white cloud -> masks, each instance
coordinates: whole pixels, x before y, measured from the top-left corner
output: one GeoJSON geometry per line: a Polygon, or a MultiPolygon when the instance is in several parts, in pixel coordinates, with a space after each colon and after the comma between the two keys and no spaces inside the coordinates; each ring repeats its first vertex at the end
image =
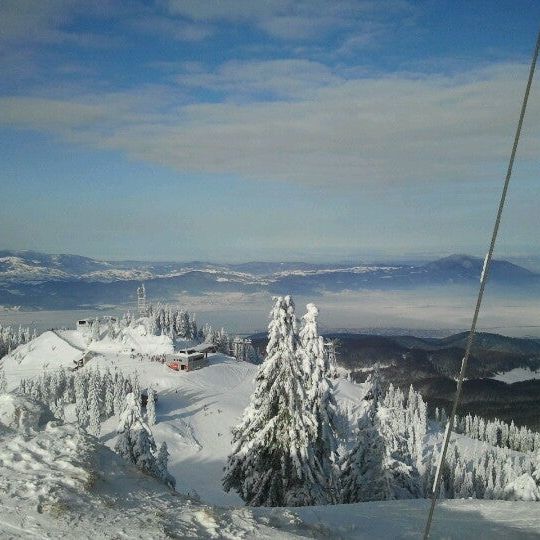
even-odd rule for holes
{"type": "MultiPolygon", "coordinates": [[[[178,89],[159,86],[128,92],[82,95],[69,100],[25,97],[0,98],[0,125],[19,126],[55,133],[68,139],[103,148],[120,150],[137,159],[169,166],[180,172],[235,175],[251,180],[276,180],[310,185],[343,186],[371,184],[490,180],[496,170],[498,180],[508,157],[523,89],[527,68],[519,64],[496,65],[460,75],[411,77],[402,75],[345,79],[316,64],[300,63],[297,71],[303,75],[296,79],[292,64],[271,62],[267,64],[236,64],[215,73],[192,74],[186,84],[212,85],[222,81],[229,95],[240,94],[245,85],[253,91],[264,91],[260,81],[266,73],[270,91],[288,97],[281,100],[187,104],[177,100],[178,89]]],[[[532,91],[519,160],[536,160],[540,140],[540,103],[532,91]]]]}

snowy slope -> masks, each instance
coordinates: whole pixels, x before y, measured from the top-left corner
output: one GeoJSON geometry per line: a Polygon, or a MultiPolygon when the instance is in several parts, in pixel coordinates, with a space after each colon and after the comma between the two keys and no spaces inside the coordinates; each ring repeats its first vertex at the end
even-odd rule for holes
{"type": "Polygon", "coordinates": [[[22,378],[28,378],[39,374],[48,369],[53,370],[61,367],[68,368],[73,367],[73,362],[82,356],[81,350],[75,347],[64,340],[56,333],[52,331],[47,331],[28,343],[20,346],[0,361],[4,367],[4,369],[8,382],[8,387],[15,387],[22,378]]]}
{"type": "MultiPolygon", "coordinates": [[[[22,397],[3,395],[0,400],[0,538],[231,538],[295,538],[294,527],[289,527],[290,534],[281,535],[264,524],[264,518],[257,520],[246,510],[216,509],[191,501],[186,497],[170,491],[152,478],[145,476],[96,440],[73,425],[65,425],[58,421],[46,422],[36,421],[21,427],[15,415],[5,414],[11,410],[36,412],[36,403],[22,397]]],[[[41,414],[50,416],[43,406],[41,414]]]]}
{"type": "MultiPolygon", "coordinates": [[[[422,500],[381,502],[319,507],[258,509],[212,507],[172,492],[126,463],[94,438],[76,428],[51,419],[52,415],[46,408],[26,398],[4,395],[0,399],[0,538],[225,538],[229,539],[280,538],[318,538],[355,539],[418,538],[424,522],[428,503],[422,500]]],[[[444,501],[439,507],[433,527],[432,538],[537,538],[540,530],[540,520],[537,503],[518,503],[499,501],[444,501]]]]}
{"type": "MultiPolygon", "coordinates": [[[[35,376],[45,369],[50,371],[56,367],[73,367],[73,360],[80,358],[86,349],[96,354],[83,369],[119,369],[126,373],[137,373],[142,388],[151,386],[159,393],[156,410],[158,423],[152,428],[156,443],[167,442],[170,454],[169,470],[177,480],[177,487],[181,492],[197,493],[204,500],[213,504],[228,505],[239,505],[243,503],[235,492],[225,493],[220,486],[227,457],[231,450],[231,429],[239,420],[253,390],[257,366],[219,354],[209,355],[209,367],[188,373],[176,372],[159,363],[150,361],[149,356],[172,352],[173,344],[167,336],[145,335],[143,326],[127,329],[123,339],[118,342],[106,338],[89,344],[82,333],[68,330],[44,333],[31,343],[19,348],[2,360],[10,389],[15,389],[20,379],[35,376]]],[[[362,387],[341,379],[337,385],[337,397],[341,407],[357,408],[363,394],[362,387]]],[[[103,442],[112,449],[116,439],[117,419],[113,418],[105,422],[101,431],[103,442]]]]}
{"type": "MultiPolygon", "coordinates": [[[[231,448],[231,427],[238,422],[252,392],[257,367],[219,354],[211,355],[209,367],[189,373],[175,372],[150,359],[152,355],[170,352],[174,345],[167,336],[146,336],[142,328],[129,329],[121,341],[104,340],[88,344],[87,339],[76,331],[48,332],[2,359],[10,390],[15,388],[21,378],[37,375],[40,371],[70,366],[87,349],[95,354],[84,369],[118,369],[125,373],[137,373],[142,387],[151,386],[158,392],[157,423],[152,429],[157,443],[167,442],[170,454],[169,470],[175,476],[179,493],[199,496],[207,503],[230,509],[200,506],[181,495],[172,496],[165,488],[134,470],[106,448],[114,447],[117,419],[110,419],[102,425],[101,440],[105,447],[73,426],[49,425],[31,436],[0,430],[0,491],[8,496],[0,496],[0,537],[34,537],[48,534],[53,537],[82,538],[94,536],[93,531],[106,538],[161,538],[172,532],[180,537],[253,538],[317,537],[322,538],[417,538],[425,520],[428,504],[422,500],[386,502],[288,509],[245,509],[236,493],[226,493],[220,488],[223,468],[231,448]],[[50,500],[52,492],[65,502],[44,508],[42,503],[50,500]],[[99,474],[88,489],[88,476],[99,474]],[[47,479],[43,488],[38,479],[47,479]],[[104,522],[113,523],[108,529],[104,522]]],[[[540,538],[540,515],[538,503],[464,500],[442,502],[436,516],[433,538],[540,538]]],[[[339,408],[359,409],[363,387],[340,378],[336,386],[339,408]]],[[[473,451],[483,443],[458,435],[458,442],[473,451]]],[[[440,432],[428,437],[429,452],[440,441],[440,432]]]]}

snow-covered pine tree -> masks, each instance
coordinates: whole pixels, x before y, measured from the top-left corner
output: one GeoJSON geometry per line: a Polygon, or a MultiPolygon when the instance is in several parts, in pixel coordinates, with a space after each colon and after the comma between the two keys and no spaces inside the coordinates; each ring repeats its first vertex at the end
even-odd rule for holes
{"type": "Polygon", "coordinates": [[[65,420],[65,400],[63,395],[60,395],[56,402],[56,405],[54,411],[53,410],[55,417],[56,417],[63,421],[65,420]]]}
{"type": "Polygon", "coordinates": [[[124,393],[125,386],[125,382],[124,378],[120,372],[116,371],[113,378],[113,409],[114,415],[120,415],[123,409],[124,400],[125,392],[124,393]]]}
{"type": "Polygon", "coordinates": [[[213,343],[213,331],[212,326],[207,323],[206,322],[202,329],[202,335],[205,343],[213,343]]]}
{"type": "Polygon", "coordinates": [[[540,449],[538,449],[535,453],[535,455],[532,464],[532,475],[536,482],[539,489],[540,489],[540,449]]]}
{"type": "Polygon", "coordinates": [[[4,369],[3,367],[0,367],[0,394],[3,394],[7,392],[7,382],[4,369]]]}
{"type": "Polygon", "coordinates": [[[193,314],[191,314],[189,318],[189,335],[190,339],[196,340],[198,336],[198,329],[197,324],[195,318],[193,314]]]}
{"type": "Polygon", "coordinates": [[[336,503],[339,498],[339,469],[337,452],[338,444],[338,437],[336,427],[336,406],[333,384],[329,376],[329,367],[326,363],[323,338],[319,336],[318,325],[318,308],[311,303],[306,306],[307,312],[302,318],[302,327],[299,333],[300,345],[298,351],[306,378],[306,390],[308,406],[315,417],[317,424],[317,436],[313,450],[322,469],[324,477],[321,481],[326,483],[327,503],[336,503]]]}
{"type": "Polygon", "coordinates": [[[64,397],[65,404],[75,403],[75,387],[74,389],[75,381],[75,375],[71,373],[65,373],[64,397]]]}
{"type": "Polygon", "coordinates": [[[135,460],[134,463],[140,470],[157,478],[158,478],[158,471],[156,457],[155,455],[157,450],[153,436],[148,426],[147,426],[141,422],[136,424],[129,429],[129,436],[133,443],[132,448],[132,452],[135,460]]]}
{"type": "Polygon", "coordinates": [[[153,388],[148,388],[147,392],[148,392],[147,404],[146,406],[147,412],[147,416],[148,424],[151,426],[156,424],[155,398],[155,393],[153,388]]]}
{"type": "Polygon", "coordinates": [[[240,424],[233,429],[233,451],[228,460],[223,481],[224,490],[235,489],[247,504],[253,506],[299,506],[325,503],[328,499],[325,484],[320,482],[324,474],[313,449],[317,436],[317,421],[309,408],[304,386],[305,377],[297,352],[296,321],[294,303],[290,296],[276,298],[270,317],[267,356],[256,375],[256,387],[240,424]]]}
{"type": "MultiPolygon", "coordinates": [[[[391,498],[400,499],[422,497],[422,487],[421,476],[416,465],[416,461],[410,450],[410,436],[415,437],[417,433],[421,432],[421,423],[418,419],[421,415],[420,411],[425,410],[424,403],[420,395],[414,395],[415,407],[415,412],[410,414],[411,420],[407,421],[409,408],[404,408],[402,393],[390,386],[387,393],[382,400],[383,406],[377,413],[377,426],[385,446],[385,457],[384,466],[388,473],[388,480],[391,498]]],[[[381,387],[379,372],[375,369],[371,383],[375,389],[372,393],[377,394],[377,388],[381,387]]]]}
{"type": "Polygon", "coordinates": [[[134,450],[137,439],[137,435],[136,431],[140,429],[149,432],[150,430],[144,422],[142,418],[139,398],[138,400],[133,393],[128,393],[125,397],[124,407],[122,411],[117,429],[119,436],[115,445],[115,451],[127,460],[134,464],[137,464],[137,455],[134,450]]]}
{"type": "Polygon", "coordinates": [[[100,339],[100,325],[99,320],[96,316],[92,324],[91,331],[91,337],[92,341],[99,341],[100,339]]]}
{"type": "Polygon", "coordinates": [[[180,314],[179,326],[178,331],[179,336],[184,338],[188,338],[190,329],[189,326],[189,316],[187,312],[183,311],[180,314]]]}
{"type": "Polygon", "coordinates": [[[169,454],[167,445],[165,441],[163,441],[160,446],[159,449],[156,462],[157,468],[158,473],[161,479],[166,485],[172,489],[174,489],[176,485],[176,481],[174,477],[169,473],[168,468],[168,462],[169,454]]]}
{"type": "Polygon", "coordinates": [[[165,454],[168,455],[165,447],[165,453],[161,455],[161,465],[156,456],[156,445],[151,431],[149,427],[144,421],[141,414],[140,401],[132,392],[126,395],[124,410],[121,415],[117,431],[119,435],[115,445],[115,451],[125,459],[133,464],[142,471],[162,481],[170,487],[174,487],[175,481],[166,470],[166,458],[165,461],[165,469],[163,469],[165,454]]]}
{"type": "Polygon", "coordinates": [[[217,341],[216,345],[218,350],[224,354],[228,355],[231,354],[230,338],[226,331],[222,327],[217,336],[217,341]]]}
{"type": "Polygon", "coordinates": [[[103,413],[106,418],[110,418],[114,413],[114,384],[112,376],[109,370],[107,370],[104,375],[102,380],[104,388],[103,403],[103,413]]]}
{"type": "Polygon", "coordinates": [[[48,404],[52,401],[53,397],[53,390],[51,382],[52,380],[50,372],[46,369],[42,374],[40,379],[41,399],[44,403],[48,404]]]}
{"type": "Polygon", "coordinates": [[[90,433],[99,438],[101,427],[101,413],[100,392],[101,394],[100,385],[100,380],[99,375],[96,371],[92,371],[88,381],[88,403],[89,425],[89,429],[90,433]]]}
{"type": "Polygon", "coordinates": [[[85,377],[80,373],[75,378],[75,408],[77,421],[78,425],[84,428],[88,425],[89,419],[88,406],[86,388],[86,384],[85,377]]]}
{"type": "Polygon", "coordinates": [[[66,371],[63,367],[54,372],[54,398],[57,403],[61,398],[64,404],[66,400],[67,388],[67,376],[66,371]]]}
{"type": "Polygon", "coordinates": [[[139,403],[140,408],[141,391],[139,378],[137,373],[136,371],[134,375],[133,373],[130,379],[131,393],[133,393],[139,403]]]}
{"type": "Polygon", "coordinates": [[[391,495],[389,477],[385,468],[385,443],[379,432],[377,413],[379,407],[377,386],[372,384],[368,388],[365,398],[368,402],[367,410],[360,419],[358,427],[357,442],[350,452],[344,456],[341,467],[341,502],[346,503],[389,499],[391,495]]]}

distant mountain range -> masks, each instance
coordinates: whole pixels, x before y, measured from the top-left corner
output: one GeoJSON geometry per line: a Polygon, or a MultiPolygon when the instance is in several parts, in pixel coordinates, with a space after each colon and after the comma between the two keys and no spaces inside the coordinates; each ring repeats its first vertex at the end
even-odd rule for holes
{"type": "MultiPolygon", "coordinates": [[[[483,264],[481,259],[464,255],[455,255],[427,263],[410,264],[388,263],[366,264],[313,264],[298,262],[252,262],[240,264],[219,264],[196,261],[184,263],[173,262],[103,261],[75,255],[52,255],[30,251],[5,251],[0,251],[0,305],[42,309],[67,309],[116,304],[121,305],[133,300],[136,287],[143,280],[153,299],[169,300],[180,294],[202,294],[216,292],[266,292],[274,294],[302,294],[315,296],[327,292],[340,292],[348,290],[400,290],[429,286],[452,285],[473,285],[478,284],[483,264]]],[[[497,287],[524,287],[540,295],[540,275],[506,261],[493,261],[489,280],[497,287]]]]}

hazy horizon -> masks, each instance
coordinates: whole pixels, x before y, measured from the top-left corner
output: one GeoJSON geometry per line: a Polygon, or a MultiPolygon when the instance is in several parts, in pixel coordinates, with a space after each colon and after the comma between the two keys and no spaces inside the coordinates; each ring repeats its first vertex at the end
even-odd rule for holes
{"type": "MultiPolygon", "coordinates": [[[[55,256],[78,256],[106,262],[119,263],[169,263],[180,264],[201,263],[231,265],[237,265],[253,263],[286,264],[312,264],[316,265],[357,264],[397,263],[402,264],[427,262],[453,256],[460,256],[478,258],[482,259],[485,254],[479,251],[475,253],[427,252],[415,252],[390,255],[385,255],[373,253],[366,253],[361,255],[330,259],[304,258],[274,258],[218,259],[205,258],[197,259],[156,259],[134,258],[106,258],[84,253],[49,252],[37,249],[22,249],[0,248],[0,252],[34,253],[55,256]]],[[[524,267],[532,271],[540,271],[540,252],[526,255],[522,254],[507,254],[494,252],[494,260],[506,260],[524,267]]]]}
{"type": "MultiPolygon", "coordinates": [[[[298,317],[303,314],[307,303],[314,302],[320,310],[320,323],[322,332],[367,330],[376,333],[382,330],[402,329],[414,333],[452,334],[469,329],[476,298],[474,287],[455,286],[427,287],[411,291],[348,291],[306,296],[301,294],[293,295],[298,317]]],[[[198,323],[208,323],[217,328],[223,327],[234,333],[249,334],[266,331],[273,295],[269,293],[210,293],[200,295],[180,294],[169,300],[169,304],[181,306],[195,313],[198,323]]],[[[540,322],[536,298],[529,298],[526,294],[502,295],[487,292],[477,330],[517,337],[540,338],[540,322]]],[[[78,318],[99,316],[106,314],[119,316],[129,310],[136,311],[136,304],[127,302],[121,305],[105,306],[100,309],[91,308],[50,310],[0,310],[0,324],[31,326],[41,330],[66,327],[73,328],[78,318]]]]}

